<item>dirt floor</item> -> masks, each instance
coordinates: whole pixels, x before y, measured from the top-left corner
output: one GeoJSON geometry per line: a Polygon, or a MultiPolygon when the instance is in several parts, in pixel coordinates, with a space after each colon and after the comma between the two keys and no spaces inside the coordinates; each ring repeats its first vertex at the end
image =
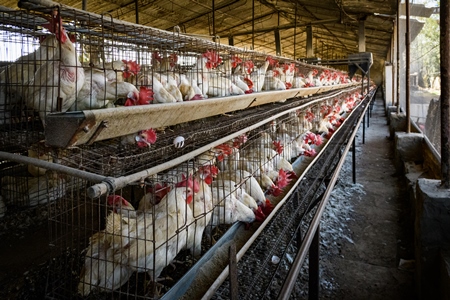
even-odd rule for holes
{"type": "MultiPolygon", "coordinates": [[[[407,192],[401,176],[396,173],[393,162],[393,148],[392,141],[388,139],[389,133],[382,99],[377,95],[368,127],[365,133],[365,144],[362,143],[362,132],[360,128],[356,144],[356,182],[361,185],[365,195],[362,197],[354,192],[351,198],[352,212],[346,224],[348,231],[347,237],[339,240],[339,251],[329,251],[321,256],[322,276],[329,280],[322,280],[320,299],[415,299],[414,284],[413,239],[407,200],[407,192]],[[324,285],[325,281],[333,284],[328,286],[324,285]]],[[[351,175],[341,180],[351,181],[351,175]]]]}

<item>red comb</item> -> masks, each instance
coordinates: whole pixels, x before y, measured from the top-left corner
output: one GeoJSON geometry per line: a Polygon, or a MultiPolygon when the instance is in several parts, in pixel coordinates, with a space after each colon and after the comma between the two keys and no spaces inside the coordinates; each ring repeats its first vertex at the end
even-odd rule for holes
{"type": "Polygon", "coordinates": [[[140,89],[139,94],[139,98],[138,105],[143,105],[150,104],[153,100],[153,93],[154,95],[152,88],[143,86],[141,86],[140,89]]]}
{"type": "Polygon", "coordinates": [[[246,134],[245,133],[241,135],[234,138],[233,141],[233,147],[238,148],[240,148],[242,145],[243,144],[247,142],[248,138],[246,134]]]}
{"type": "Polygon", "coordinates": [[[254,66],[254,64],[251,60],[247,60],[249,61],[244,62],[244,67],[246,70],[249,75],[253,70],[254,66]]]}
{"type": "Polygon", "coordinates": [[[131,206],[131,204],[125,199],[122,196],[118,195],[111,195],[107,197],[107,203],[109,206],[113,206],[119,203],[125,206],[131,206]]]}
{"type": "Polygon", "coordinates": [[[316,135],[314,133],[310,132],[308,132],[305,137],[304,140],[307,144],[314,143],[316,139],[316,135]]]}
{"type": "Polygon", "coordinates": [[[272,67],[277,67],[278,65],[278,61],[270,56],[269,55],[266,59],[272,67]]]}
{"type": "Polygon", "coordinates": [[[284,148],[284,147],[281,143],[281,141],[273,141],[273,144],[277,153],[280,154],[283,152],[284,148]]]}
{"type": "Polygon", "coordinates": [[[267,199],[266,198],[265,205],[262,209],[262,211],[266,217],[272,212],[274,208],[270,201],[267,199]]]}
{"type": "Polygon", "coordinates": [[[156,141],[157,137],[156,133],[154,129],[150,128],[150,129],[144,131],[143,134],[144,132],[147,136],[146,139],[149,143],[154,144],[156,141]]]}
{"type": "Polygon", "coordinates": [[[140,131],[136,137],[137,145],[140,149],[141,148],[149,147],[150,145],[155,143],[157,138],[156,132],[152,129],[147,129],[149,130],[144,130],[140,131]]]}
{"type": "Polygon", "coordinates": [[[318,134],[319,135],[316,135],[314,143],[315,145],[320,146],[323,142],[322,136],[318,134]]]}
{"type": "Polygon", "coordinates": [[[216,68],[222,61],[218,53],[213,50],[207,50],[203,55],[203,57],[206,57],[207,59],[206,67],[209,69],[214,68],[216,68]]]}
{"type": "Polygon", "coordinates": [[[234,68],[236,68],[238,64],[242,63],[242,59],[235,55],[232,55],[231,58],[231,66],[234,68]]]}
{"type": "Polygon", "coordinates": [[[131,75],[131,73],[135,75],[136,75],[139,73],[141,66],[135,61],[122,60],[122,61],[125,65],[125,69],[123,72],[123,77],[125,78],[129,78],[131,75]]]}
{"type": "Polygon", "coordinates": [[[155,60],[161,62],[162,60],[162,59],[158,51],[154,51],[152,54],[152,60],[155,60]]]}
{"type": "Polygon", "coordinates": [[[262,210],[261,206],[257,206],[259,207],[253,211],[255,215],[255,220],[259,222],[263,222],[266,218],[266,216],[262,210]]]}
{"type": "Polygon", "coordinates": [[[281,189],[285,188],[290,182],[291,180],[288,176],[286,172],[284,170],[280,169],[277,178],[276,182],[277,186],[281,189]]]}
{"type": "Polygon", "coordinates": [[[62,24],[62,20],[57,10],[54,10],[49,18],[45,17],[49,22],[49,24],[43,24],[42,26],[47,29],[51,32],[55,34],[57,39],[62,43],[66,42],[68,37],[62,24]]]}
{"type": "Polygon", "coordinates": [[[269,194],[270,195],[274,195],[272,196],[279,197],[277,196],[281,195],[282,191],[277,185],[273,184],[270,188],[268,192],[269,194]]]}

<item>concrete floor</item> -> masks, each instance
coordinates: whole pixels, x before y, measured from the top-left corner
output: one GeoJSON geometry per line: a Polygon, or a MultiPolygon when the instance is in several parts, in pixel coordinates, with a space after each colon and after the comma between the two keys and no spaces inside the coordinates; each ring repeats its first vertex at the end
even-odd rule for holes
{"type": "Polygon", "coordinates": [[[393,162],[393,142],[388,139],[389,133],[381,92],[377,93],[368,127],[365,133],[365,144],[362,143],[362,131],[360,127],[356,142],[356,182],[363,185],[366,195],[361,199],[352,199],[354,213],[348,224],[351,234],[350,238],[354,243],[343,240],[340,253],[327,258],[322,264],[333,277],[338,287],[331,296],[323,292],[319,298],[350,299],[415,299],[414,280],[414,266],[409,265],[405,266],[406,270],[399,270],[399,259],[408,260],[413,259],[412,247],[413,239],[408,216],[407,195],[402,177],[397,175],[393,162]]]}

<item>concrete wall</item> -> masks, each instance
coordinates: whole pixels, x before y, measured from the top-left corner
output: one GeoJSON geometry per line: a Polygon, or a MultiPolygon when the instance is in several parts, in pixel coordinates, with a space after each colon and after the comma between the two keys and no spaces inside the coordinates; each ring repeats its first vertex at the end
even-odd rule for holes
{"type": "Polygon", "coordinates": [[[411,206],[411,221],[407,223],[414,227],[414,247],[416,267],[415,272],[415,282],[418,299],[450,299],[450,258],[449,254],[450,248],[450,190],[440,188],[440,162],[435,152],[425,140],[421,133],[403,133],[405,115],[390,114],[390,131],[394,136],[394,162],[398,173],[404,173],[408,187],[408,202],[411,206]]]}
{"type": "Polygon", "coordinates": [[[385,60],[375,60],[374,59],[373,64],[370,70],[370,76],[371,80],[373,80],[376,85],[379,86],[383,84],[384,78],[384,74],[385,60]]]}

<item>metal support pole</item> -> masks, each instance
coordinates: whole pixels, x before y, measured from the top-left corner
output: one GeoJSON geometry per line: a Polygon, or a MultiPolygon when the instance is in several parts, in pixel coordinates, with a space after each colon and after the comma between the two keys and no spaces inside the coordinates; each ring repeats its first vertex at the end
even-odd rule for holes
{"type": "Polygon", "coordinates": [[[255,48],[255,0],[252,0],[252,50],[256,49],[255,48]]]}
{"type": "Polygon", "coordinates": [[[295,61],[296,59],[296,43],[297,27],[297,1],[295,4],[295,16],[294,25],[295,23],[294,32],[294,50],[293,57],[295,61]]]}
{"type": "Polygon", "coordinates": [[[139,24],[139,1],[137,0],[135,0],[135,20],[136,24],[139,24]]]}
{"type": "Polygon", "coordinates": [[[400,21],[400,9],[401,1],[398,1],[397,14],[397,41],[396,45],[397,49],[397,62],[396,60],[397,66],[396,89],[396,102],[397,112],[399,115],[400,111],[400,87],[399,89],[400,83],[400,21]]]}
{"type": "Polygon", "coordinates": [[[366,121],[365,121],[367,113],[368,112],[366,112],[363,118],[363,122],[362,129],[363,133],[362,134],[362,142],[364,145],[365,141],[365,127],[366,127],[365,125],[366,121]]]}
{"type": "Polygon", "coordinates": [[[229,44],[230,46],[234,46],[234,36],[229,36],[228,38],[229,44]]]}
{"type": "MultiPolygon", "coordinates": [[[[212,0],[212,35],[214,39],[216,38],[215,21],[215,0],[212,0]]],[[[216,42],[215,39],[214,41],[216,42]]]]}
{"type": "Polygon", "coordinates": [[[281,46],[281,39],[280,32],[277,28],[274,32],[275,43],[276,49],[276,54],[277,56],[281,56],[282,51],[281,46]]]}
{"type": "Polygon", "coordinates": [[[314,235],[309,251],[309,292],[308,299],[315,300],[319,299],[319,286],[320,288],[319,279],[319,264],[320,242],[320,224],[319,224],[314,235]]]}
{"type": "Polygon", "coordinates": [[[449,124],[450,118],[449,114],[450,98],[450,61],[449,57],[450,53],[450,45],[449,41],[450,35],[450,20],[450,5],[448,0],[440,1],[440,61],[441,83],[441,98],[440,102],[441,110],[441,167],[442,177],[441,188],[450,189],[450,148],[449,141],[450,131],[449,124]]]}
{"type": "Polygon", "coordinates": [[[311,58],[314,57],[313,44],[313,37],[312,26],[307,26],[306,31],[307,36],[306,47],[307,54],[306,55],[307,58],[311,58]]]}
{"type": "Polygon", "coordinates": [[[405,74],[406,84],[405,88],[406,96],[406,108],[405,106],[406,113],[406,133],[411,133],[410,114],[410,4],[409,0],[405,0],[406,14],[406,21],[405,44],[406,51],[405,60],[406,58],[405,65],[406,69],[405,74]]]}
{"type": "MultiPolygon", "coordinates": [[[[353,139],[352,144],[352,176],[353,182],[355,185],[356,181],[356,135],[353,139]]],[[[356,128],[355,129],[356,131],[356,128]]]]}
{"type": "Polygon", "coordinates": [[[358,47],[359,51],[357,52],[364,52],[366,51],[365,34],[365,21],[363,20],[359,20],[358,40],[358,47]]]}
{"type": "Polygon", "coordinates": [[[361,88],[361,93],[363,96],[364,92],[364,79],[365,75],[363,71],[362,72],[361,88]]]}

